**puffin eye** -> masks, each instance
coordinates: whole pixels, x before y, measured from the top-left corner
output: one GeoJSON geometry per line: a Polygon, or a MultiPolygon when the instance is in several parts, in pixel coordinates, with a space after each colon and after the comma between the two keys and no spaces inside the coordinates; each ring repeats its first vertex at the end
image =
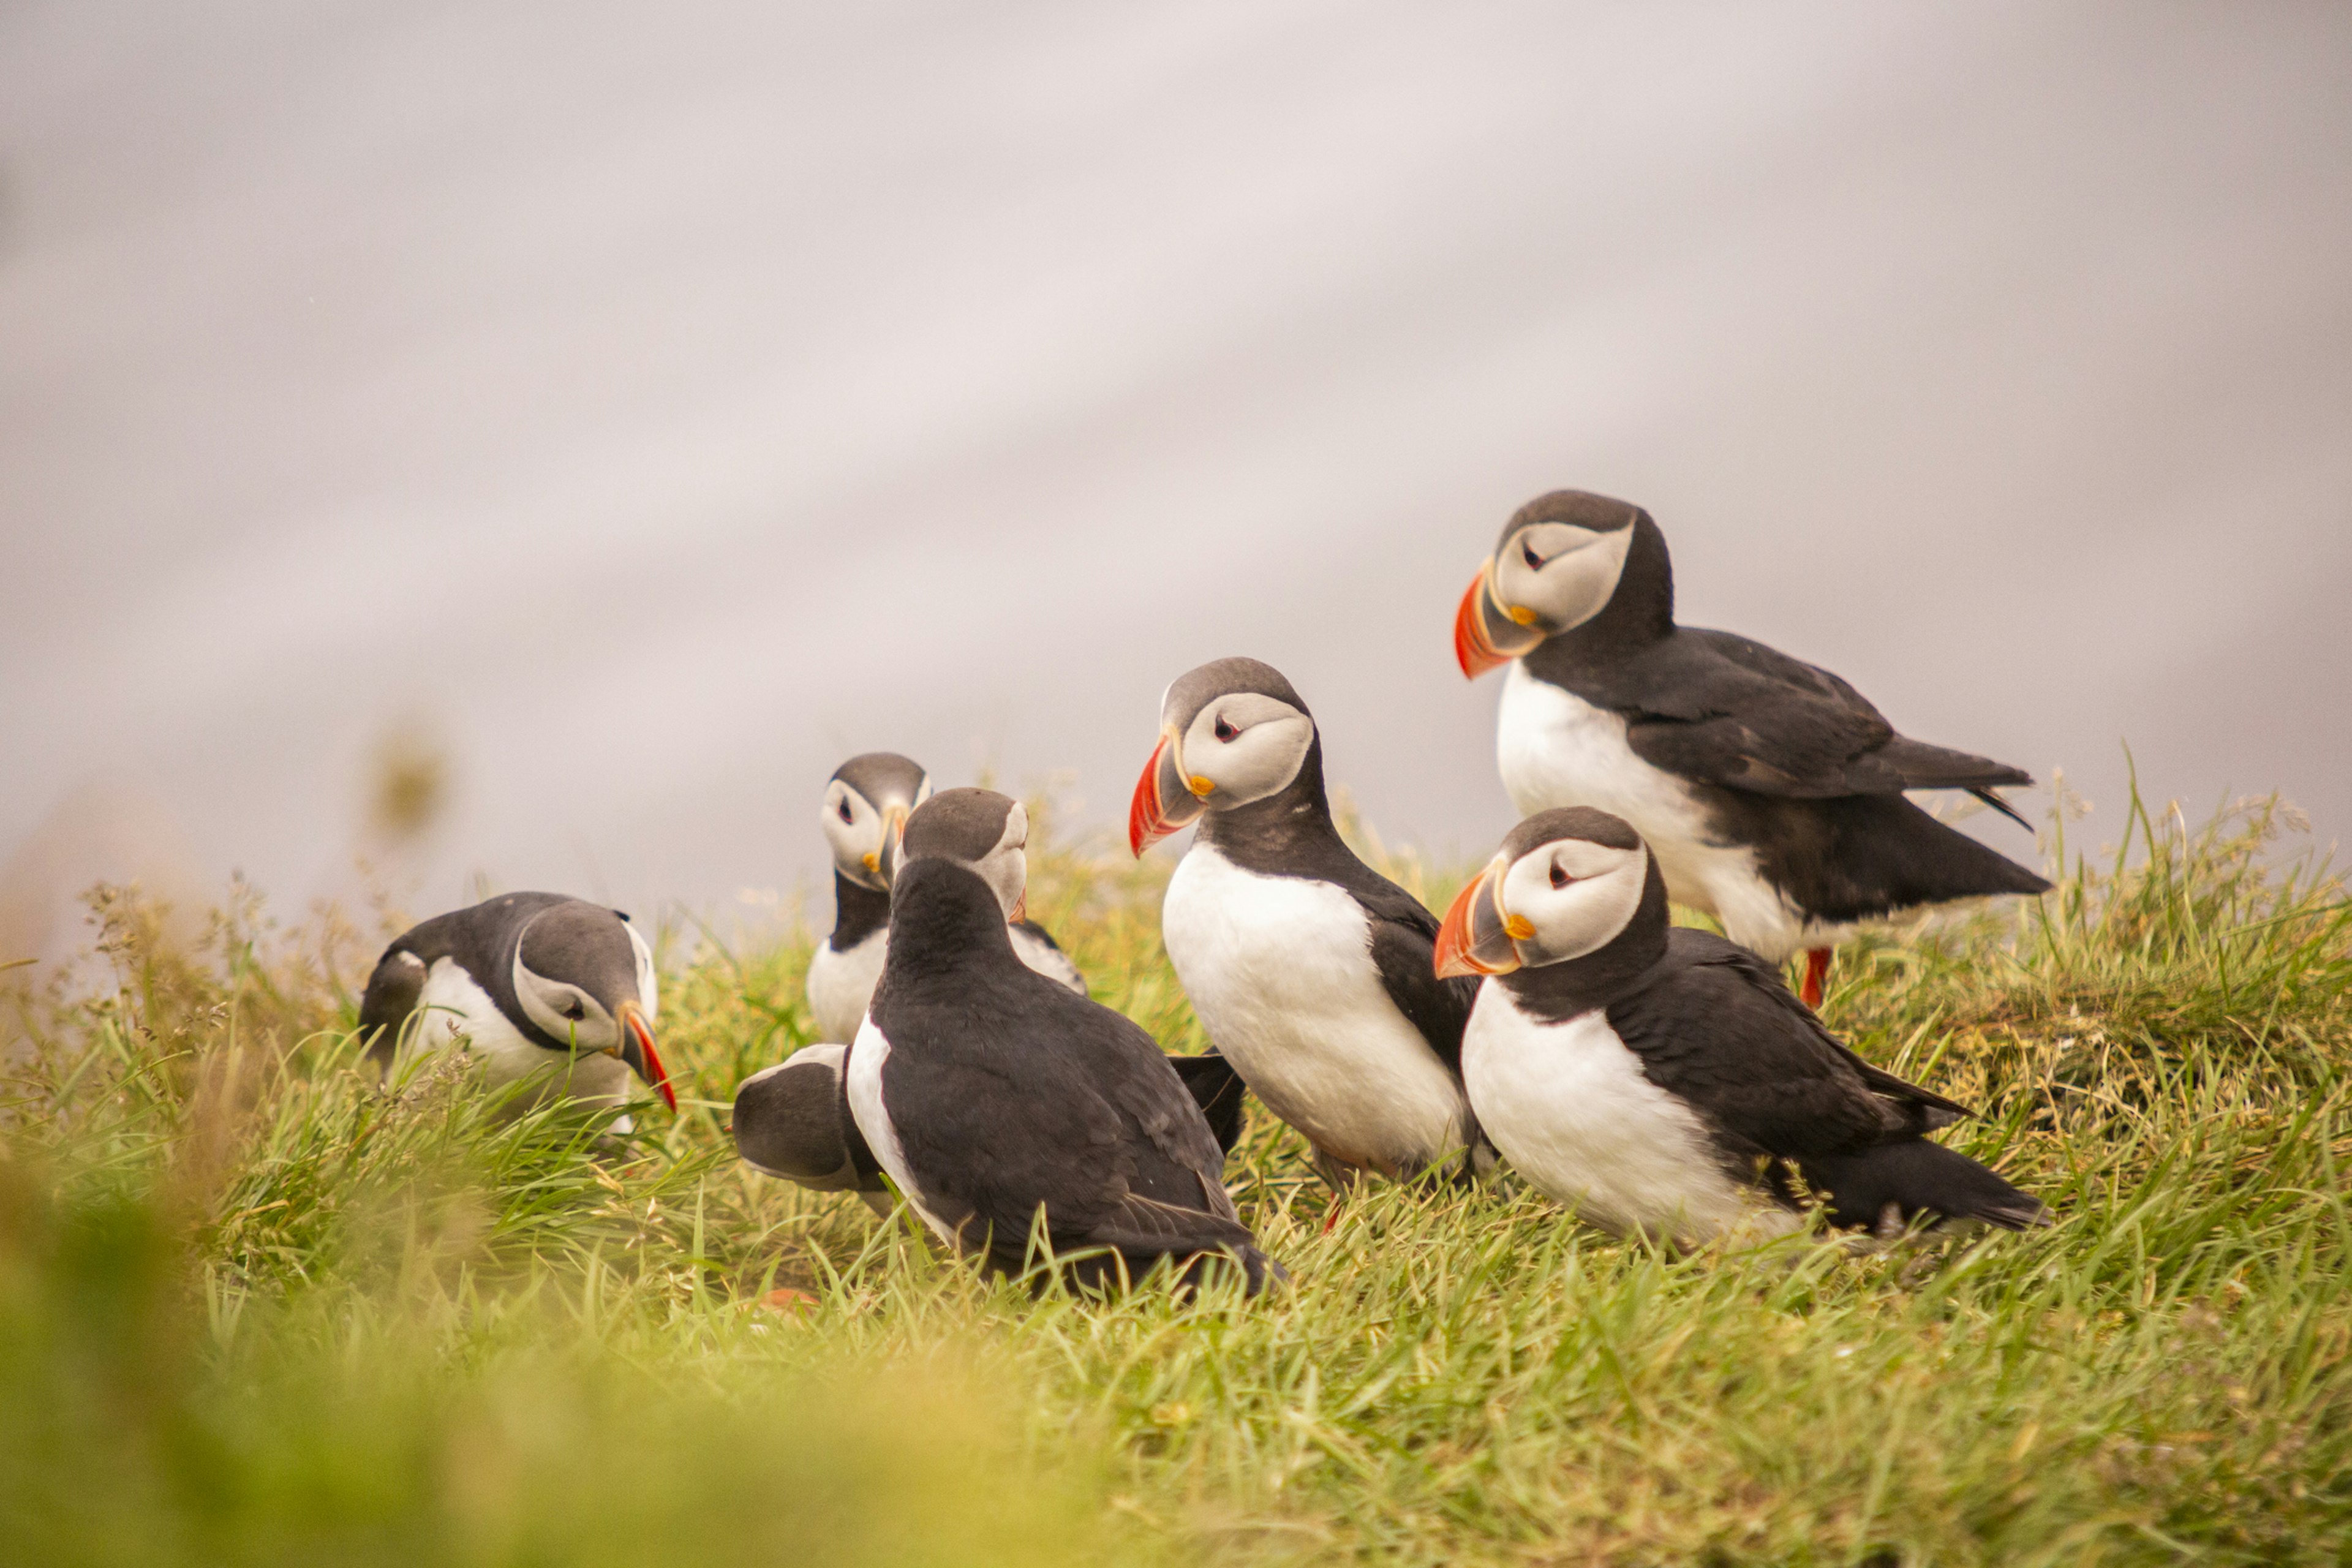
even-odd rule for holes
{"type": "Polygon", "coordinates": [[[1566,872],[1560,865],[1556,862],[1550,867],[1549,875],[1550,885],[1555,890],[1563,888],[1575,879],[1566,872]]]}
{"type": "Polygon", "coordinates": [[[837,809],[840,819],[845,823],[851,823],[854,819],[852,809],[845,797],[837,805],[837,809]]]}
{"type": "Polygon", "coordinates": [[[1521,552],[1526,564],[1532,570],[1540,570],[1544,563],[1543,558],[1537,552],[1531,542],[1522,542],[1521,552]]]}
{"type": "Polygon", "coordinates": [[[570,999],[560,1011],[561,1016],[571,1021],[576,1022],[583,1019],[585,1011],[583,1004],[576,996],[570,999]]]}
{"type": "Polygon", "coordinates": [[[1220,715],[1215,721],[1214,733],[1217,741],[1228,742],[1236,738],[1240,731],[1228,721],[1223,716],[1220,715]]]}

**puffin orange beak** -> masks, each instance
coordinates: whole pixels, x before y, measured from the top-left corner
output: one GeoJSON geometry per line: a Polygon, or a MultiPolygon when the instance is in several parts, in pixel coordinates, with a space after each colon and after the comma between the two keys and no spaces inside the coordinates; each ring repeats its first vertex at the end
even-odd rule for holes
{"type": "Polygon", "coordinates": [[[616,1052],[626,1065],[658,1092],[673,1111],[677,1110],[677,1097],[657,1053],[652,1030],[638,1005],[635,1001],[622,1003],[617,1017],[622,1028],[622,1042],[616,1052]]]}
{"type": "Polygon", "coordinates": [[[1500,855],[1454,899],[1442,923],[1434,946],[1433,965],[1439,977],[1504,974],[1522,966],[1514,943],[1517,937],[1534,934],[1525,921],[1507,914],[1501,908],[1498,888],[1506,865],[1500,855]]]}
{"type": "Polygon", "coordinates": [[[879,876],[886,888],[894,882],[896,870],[899,862],[908,810],[906,806],[894,803],[884,807],[882,815],[881,845],[878,853],[866,857],[867,868],[879,876]]]}
{"type": "Polygon", "coordinates": [[[1466,678],[1476,678],[1531,650],[1542,641],[1545,634],[1536,626],[1532,612],[1506,610],[1498,605],[1490,586],[1494,563],[1492,556],[1483,564],[1459,604],[1454,630],[1454,647],[1457,660],[1466,678]]]}
{"type": "Polygon", "coordinates": [[[1151,845],[1197,820],[1205,812],[1205,788],[1196,789],[1182,773],[1178,738],[1171,727],[1163,727],[1161,737],[1138,783],[1130,805],[1129,840],[1132,852],[1139,858],[1151,845]]]}

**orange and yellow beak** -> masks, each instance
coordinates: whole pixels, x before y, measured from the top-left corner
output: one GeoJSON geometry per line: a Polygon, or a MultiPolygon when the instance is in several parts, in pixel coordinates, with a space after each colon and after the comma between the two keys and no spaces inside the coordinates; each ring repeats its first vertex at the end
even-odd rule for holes
{"type": "Polygon", "coordinates": [[[622,1003],[617,1016],[621,1028],[621,1043],[615,1052],[631,1069],[656,1089],[673,1111],[677,1109],[677,1098],[664,1066],[658,1057],[652,1030],[639,1005],[634,1001],[622,1003]]]}
{"type": "Polygon", "coordinates": [[[864,858],[867,869],[879,877],[887,889],[895,879],[895,872],[900,858],[908,808],[895,802],[882,808],[881,846],[878,851],[870,853],[864,858]]]}
{"type": "Polygon", "coordinates": [[[1454,632],[1456,658],[1466,678],[1475,679],[1533,649],[1545,638],[1533,612],[1523,607],[1501,605],[1493,590],[1494,558],[1490,557],[1482,566],[1460,603],[1454,632]]]}
{"type": "Polygon", "coordinates": [[[1504,974],[1522,967],[1515,941],[1533,935],[1533,929],[1524,919],[1508,914],[1502,907],[1500,887],[1508,864],[1499,856],[1454,900],[1442,923],[1433,952],[1434,971],[1441,977],[1504,974]]]}
{"type": "Polygon", "coordinates": [[[1189,777],[1182,770],[1180,739],[1172,727],[1163,727],[1161,737],[1138,783],[1130,805],[1129,840],[1132,852],[1139,858],[1150,845],[1195,822],[1206,811],[1205,798],[1215,787],[1208,779],[1189,777]]]}

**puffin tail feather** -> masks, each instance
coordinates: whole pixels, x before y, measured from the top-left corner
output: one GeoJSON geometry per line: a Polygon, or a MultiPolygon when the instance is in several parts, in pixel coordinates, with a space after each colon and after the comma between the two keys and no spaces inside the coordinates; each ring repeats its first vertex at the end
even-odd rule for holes
{"type": "Polygon", "coordinates": [[[1925,1215],[1938,1220],[1974,1220],[2010,1230],[2022,1230],[2052,1224],[2046,1206],[1978,1162],[1926,1138],[1916,1138],[1880,1146],[1853,1154],[1811,1156],[1798,1162],[1809,1184],[1827,1195],[1831,1221],[1843,1226],[1878,1227],[1892,1208],[1906,1225],[1925,1215]]]}

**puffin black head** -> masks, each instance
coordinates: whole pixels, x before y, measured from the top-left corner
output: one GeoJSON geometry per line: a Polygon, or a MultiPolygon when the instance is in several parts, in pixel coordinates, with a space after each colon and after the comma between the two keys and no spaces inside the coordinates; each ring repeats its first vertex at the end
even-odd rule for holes
{"type": "Polygon", "coordinates": [[[1650,597],[1653,578],[1664,584],[1664,624],[1671,626],[1671,582],[1666,576],[1664,539],[1645,510],[1626,502],[1581,491],[1563,490],[1545,494],[1518,510],[1506,526],[1496,552],[1484,563],[1460,604],[1455,625],[1455,655],[1466,677],[1474,678],[1531,651],[1548,638],[1586,625],[1608,608],[1624,585],[1650,597]]]}
{"type": "Polygon", "coordinates": [[[1008,922],[1022,919],[1025,904],[1027,816],[1024,805],[998,793],[978,788],[956,788],[942,792],[920,805],[908,816],[903,834],[883,858],[885,879],[895,880],[899,868],[919,859],[942,859],[973,871],[994,891],[1008,922]]]}
{"type": "Polygon", "coordinates": [[[877,752],[860,754],[841,764],[829,780],[820,816],[837,871],[845,879],[878,892],[888,889],[886,852],[894,847],[910,813],[933,794],[927,772],[902,754],[877,752]]]}
{"type": "Polygon", "coordinates": [[[615,1055],[659,1093],[674,1110],[677,1099],[656,1050],[651,1026],[658,1002],[650,951],[620,913],[575,899],[544,908],[524,925],[517,942],[509,975],[517,1001],[531,1023],[544,1035],[573,1050],[615,1055]]]}
{"type": "Polygon", "coordinates": [[[1162,698],[1160,739],[1139,782],[1130,807],[1129,843],[1135,854],[1211,812],[1234,809],[1278,795],[1298,778],[1315,752],[1318,731],[1303,700],[1280,671],[1258,660],[1233,657],[1201,666],[1172,683],[1162,698]]]}
{"type": "Polygon", "coordinates": [[[1453,902],[1441,927],[1433,957],[1438,975],[1501,974],[1585,958],[1627,940],[1643,968],[1663,950],[1668,918],[1663,878],[1641,837],[1621,818],[1590,807],[1550,810],[1525,820],[1507,837],[1500,851],[1453,902]]]}

